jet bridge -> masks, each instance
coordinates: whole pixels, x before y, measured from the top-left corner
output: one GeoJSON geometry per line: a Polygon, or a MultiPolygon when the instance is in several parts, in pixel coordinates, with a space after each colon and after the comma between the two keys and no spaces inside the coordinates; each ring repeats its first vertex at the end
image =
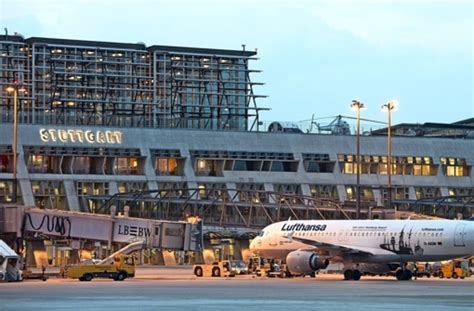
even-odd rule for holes
{"type": "Polygon", "coordinates": [[[132,243],[138,240],[143,241],[145,248],[161,249],[183,251],[202,251],[202,222],[190,223],[183,221],[168,221],[117,216],[113,211],[110,215],[54,210],[47,210],[36,208],[27,208],[15,206],[2,206],[0,210],[1,217],[0,230],[4,234],[12,234],[19,238],[23,238],[28,235],[75,240],[81,240],[104,241],[110,243],[132,243]]]}

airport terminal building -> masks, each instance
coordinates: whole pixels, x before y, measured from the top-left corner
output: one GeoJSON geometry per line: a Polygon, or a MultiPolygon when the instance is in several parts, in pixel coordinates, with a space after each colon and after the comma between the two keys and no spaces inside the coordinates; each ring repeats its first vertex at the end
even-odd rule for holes
{"type": "MultiPolygon", "coordinates": [[[[215,49],[89,41],[1,35],[0,41],[0,202],[7,204],[13,202],[13,152],[17,154],[17,203],[48,209],[106,213],[112,204],[123,211],[140,217],[182,219],[191,214],[198,214],[210,228],[247,228],[255,230],[273,221],[287,217],[354,218],[357,187],[356,136],[350,133],[336,134],[309,133],[280,126],[261,129],[261,108],[257,106],[259,82],[253,82],[259,71],[251,67],[256,60],[256,51],[215,49]],[[15,108],[17,112],[17,147],[13,148],[15,108]]],[[[451,217],[472,215],[474,202],[474,118],[452,124],[401,124],[392,128],[392,171],[391,180],[392,206],[387,206],[387,129],[365,134],[360,136],[360,191],[363,217],[382,218],[393,217],[393,207],[418,208],[451,217]]]]}

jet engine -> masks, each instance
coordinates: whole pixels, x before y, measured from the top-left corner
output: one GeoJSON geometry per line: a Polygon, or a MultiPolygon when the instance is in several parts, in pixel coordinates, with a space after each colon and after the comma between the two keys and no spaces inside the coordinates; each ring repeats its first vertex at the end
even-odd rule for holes
{"type": "Polygon", "coordinates": [[[291,274],[300,275],[305,274],[309,274],[320,269],[323,269],[327,267],[329,263],[329,259],[322,259],[316,254],[312,252],[304,251],[293,251],[287,255],[286,260],[287,267],[291,274]]]}

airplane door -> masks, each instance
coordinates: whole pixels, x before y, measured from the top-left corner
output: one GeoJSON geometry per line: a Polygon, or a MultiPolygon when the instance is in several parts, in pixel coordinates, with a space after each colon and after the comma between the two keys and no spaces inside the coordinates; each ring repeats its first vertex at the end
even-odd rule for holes
{"type": "Polygon", "coordinates": [[[269,241],[269,245],[272,246],[277,246],[278,244],[277,238],[278,239],[276,234],[271,234],[269,241]]]}
{"type": "Polygon", "coordinates": [[[464,236],[466,233],[466,225],[464,224],[459,224],[455,227],[454,238],[454,246],[463,247],[465,246],[464,240],[464,236]]]}

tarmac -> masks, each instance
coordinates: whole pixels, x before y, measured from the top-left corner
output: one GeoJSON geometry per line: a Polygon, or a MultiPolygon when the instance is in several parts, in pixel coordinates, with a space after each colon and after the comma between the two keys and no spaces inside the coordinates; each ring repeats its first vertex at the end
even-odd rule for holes
{"type": "Polygon", "coordinates": [[[425,278],[409,281],[398,281],[390,277],[364,277],[359,281],[344,281],[341,274],[320,274],[315,278],[300,278],[278,279],[248,275],[237,276],[232,278],[198,278],[192,275],[191,267],[139,267],[135,278],[120,282],[104,279],[95,279],[89,282],[51,277],[48,281],[29,280],[19,283],[0,283],[0,310],[62,310],[66,309],[97,310],[111,309],[120,310],[238,310],[246,311],[261,310],[313,310],[317,309],[332,310],[445,310],[473,310],[474,302],[474,277],[462,280],[425,278]]]}

